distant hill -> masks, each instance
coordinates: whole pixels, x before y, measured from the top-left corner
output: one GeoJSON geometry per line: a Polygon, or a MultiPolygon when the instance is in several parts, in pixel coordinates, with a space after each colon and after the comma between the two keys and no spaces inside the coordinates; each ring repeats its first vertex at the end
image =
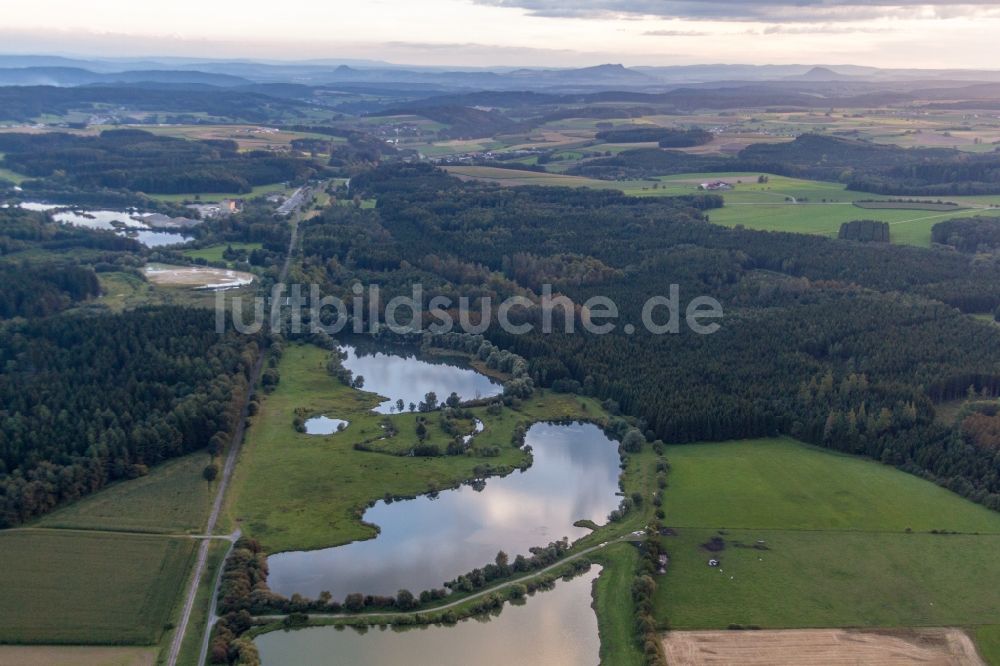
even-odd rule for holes
{"type": "Polygon", "coordinates": [[[183,70],[137,70],[108,73],[101,73],[77,67],[47,66],[32,66],[28,67],[0,68],[0,85],[22,85],[26,86],[49,85],[62,87],[101,84],[164,83],[180,83],[208,85],[222,87],[238,86],[251,84],[251,80],[229,75],[183,70]]]}
{"type": "Polygon", "coordinates": [[[786,80],[811,81],[855,81],[863,77],[839,73],[829,68],[816,66],[805,73],[800,75],[786,77],[786,80]]]}

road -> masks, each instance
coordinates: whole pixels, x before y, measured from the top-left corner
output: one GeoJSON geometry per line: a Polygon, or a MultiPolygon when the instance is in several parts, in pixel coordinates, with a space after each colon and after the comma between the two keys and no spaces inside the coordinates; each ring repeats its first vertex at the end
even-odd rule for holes
{"type": "MultiPolygon", "coordinates": [[[[250,388],[244,401],[236,431],[233,436],[220,478],[216,495],[206,526],[205,533],[210,535],[214,532],[224,499],[226,489],[230,480],[243,439],[249,412],[249,403],[254,394],[254,388],[257,384],[263,367],[264,355],[262,351],[251,373],[250,388]]],[[[190,581],[181,617],[171,643],[167,661],[168,666],[176,666],[180,650],[187,630],[199,587],[205,570],[211,539],[203,539],[200,544],[194,572],[190,581]]],[[[238,535],[238,531],[229,537],[234,543],[238,535]]]]}
{"type": "MultiPolygon", "coordinates": [[[[222,472],[219,478],[219,484],[205,531],[206,535],[211,535],[215,529],[225,496],[244,438],[247,419],[249,415],[249,403],[255,393],[255,389],[259,382],[264,362],[264,353],[263,349],[251,373],[249,390],[245,399],[236,431],[233,436],[222,472]]],[[[167,666],[176,666],[182,644],[188,629],[198,590],[205,572],[211,539],[204,539],[200,545],[194,571],[189,584],[181,617],[171,643],[167,661],[167,666]]],[[[279,283],[285,283],[298,238],[298,225],[300,216],[297,211],[291,222],[291,235],[287,254],[278,279],[279,283]]],[[[221,577],[222,566],[220,566],[216,582],[202,645],[202,658],[199,664],[203,664],[207,655],[208,642],[211,630],[216,618],[215,612],[219,581],[221,577]]],[[[229,552],[240,534],[239,529],[228,537],[231,543],[229,552]]]]}

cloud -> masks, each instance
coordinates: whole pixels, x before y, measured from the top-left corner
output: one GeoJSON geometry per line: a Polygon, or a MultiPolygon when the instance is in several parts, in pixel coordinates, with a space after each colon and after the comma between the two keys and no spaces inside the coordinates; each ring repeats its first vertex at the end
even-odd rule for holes
{"type": "Polygon", "coordinates": [[[751,35],[794,34],[875,34],[892,32],[889,27],[848,26],[826,24],[814,25],[800,25],[771,25],[761,30],[751,30],[746,33],[751,35]]]}
{"type": "Polygon", "coordinates": [[[709,32],[689,30],[650,30],[642,33],[643,36],[672,37],[696,37],[709,36],[713,34],[709,32]]]}
{"type": "Polygon", "coordinates": [[[876,0],[869,2],[858,0],[792,0],[784,2],[772,0],[531,0],[472,0],[478,4],[522,9],[535,16],[567,18],[628,17],[640,16],[694,20],[751,21],[785,23],[790,22],[812,22],[857,21],[881,18],[912,19],[935,19],[990,15],[1000,15],[1000,10],[996,3],[977,0],[940,0],[933,2],[914,0],[876,0]]]}

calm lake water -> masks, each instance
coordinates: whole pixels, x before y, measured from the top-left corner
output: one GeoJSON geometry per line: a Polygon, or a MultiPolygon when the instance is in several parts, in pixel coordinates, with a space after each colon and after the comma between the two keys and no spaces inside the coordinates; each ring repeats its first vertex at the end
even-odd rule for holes
{"type": "Polygon", "coordinates": [[[596,617],[591,607],[591,587],[600,570],[595,565],[589,572],[570,581],[558,581],[554,590],[539,592],[528,598],[526,604],[517,606],[505,605],[501,614],[484,622],[478,619],[463,620],[453,627],[412,628],[402,631],[370,629],[363,635],[351,628],[317,627],[287,632],[270,632],[255,639],[264,666],[350,665],[355,666],[469,666],[595,666],[599,661],[599,641],[596,617]]]}
{"type": "Polygon", "coordinates": [[[114,231],[119,235],[134,238],[147,247],[155,247],[185,243],[191,239],[180,233],[152,230],[145,222],[131,218],[131,213],[111,210],[90,210],[80,209],[68,210],[64,206],[32,202],[25,202],[20,205],[24,209],[38,211],[55,211],[52,218],[65,224],[93,229],[114,231]]]}
{"type": "Polygon", "coordinates": [[[441,403],[454,391],[464,400],[497,395],[502,392],[502,384],[468,367],[452,361],[418,358],[411,352],[386,353],[373,346],[366,345],[345,345],[341,347],[348,355],[343,366],[364,378],[364,389],[389,398],[374,410],[381,413],[394,413],[397,399],[403,399],[406,411],[410,403],[419,404],[428,392],[435,392],[441,403]]]}
{"type": "Polygon", "coordinates": [[[592,424],[534,424],[529,430],[525,442],[533,447],[533,466],[502,478],[488,478],[484,489],[479,492],[468,486],[442,491],[433,499],[427,496],[389,503],[379,501],[365,513],[364,520],[382,527],[378,538],[322,550],[279,553],[268,557],[270,589],[288,597],[297,592],[313,598],[325,589],[340,601],[351,592],[394,596],[401,587],[415,592],[441,587],[444,582],[493,561],[498,551],[504,550],[512,560],[518,554],[528,555],[530,547],[543,546],[566,535],[572,541],[589,532],[572,524],[584,518],[603,524],[608,513],[618,505],[619,458],[616,444],[592,424]]]}

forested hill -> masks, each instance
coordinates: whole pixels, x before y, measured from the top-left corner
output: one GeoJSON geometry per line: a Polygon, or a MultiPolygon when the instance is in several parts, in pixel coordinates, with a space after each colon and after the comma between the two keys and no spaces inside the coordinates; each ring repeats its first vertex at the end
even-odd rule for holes
{"type": "Polygon", "coordinates": [[[727,314],[715,335],[627,335],[619,328],[611,335],[507,334],[494,327],[487,333],[496,343],[529,358],[536,383],[593,394],[644,420],[649,436],[677,443],[787,433],[816,444],[868,455],[935,480],[995,508],[1000,508],[1000,452],[935,419],[935,404],[970,392],[1000,395],[1000,330],[961,315],[954,307],[982,313],[1000,305],[1000,268],[954,252],[855,243],[811,236],[727,229],[704,222],[701,209],[714,204],[710,197],[675,200],[629,198],[614,192],[542,188],[501,188],[455,180],[422,166],[387,167],[352,181],[352,188],[379,198],[376,211],[335,208],[303,229],[307,270],[323,271],[335,289],[350,279],[372,280],[404,292],[412,280],[424,281],[428,300],[435,292],[506,295],[549,281],[581,303],[592,294],[610,296],[618,305],[624,321],[636,322],[644,300],[679,284],[683,302],[703,293],[721,300],[727,314]]]}
{"type": "Polygon", "coordinates": [[[26,134],[12,133],[0,134],[0,153],[5,154],[1,165],[37,180],[29,180],[22,184],[26,191],[64,187],[88,190],[108,188],[164,194],[202,192],[250,192],[253,186],[286,181],[300,181],[314,176],[321,167],[307,160],[263,151],[239,152],[236,141],[222,140],[191,141],[156,135],[140,130],[105,130],[98,136],[82,136],[63,133],[26,134]]]}
{"type": "Polygon", "coordinates": [[[218,336],[212,311],[175,307],[136,310],[122,315],[86,317],[61,316],[7,324],[0,329],[0,461],[0,527],[15,526],[60,504],[96,491],[111,481],[143,475],[149,466],[190,451],[224,444],[236,426],[257,349],[257,340],[246,336],[218,336]]]}

